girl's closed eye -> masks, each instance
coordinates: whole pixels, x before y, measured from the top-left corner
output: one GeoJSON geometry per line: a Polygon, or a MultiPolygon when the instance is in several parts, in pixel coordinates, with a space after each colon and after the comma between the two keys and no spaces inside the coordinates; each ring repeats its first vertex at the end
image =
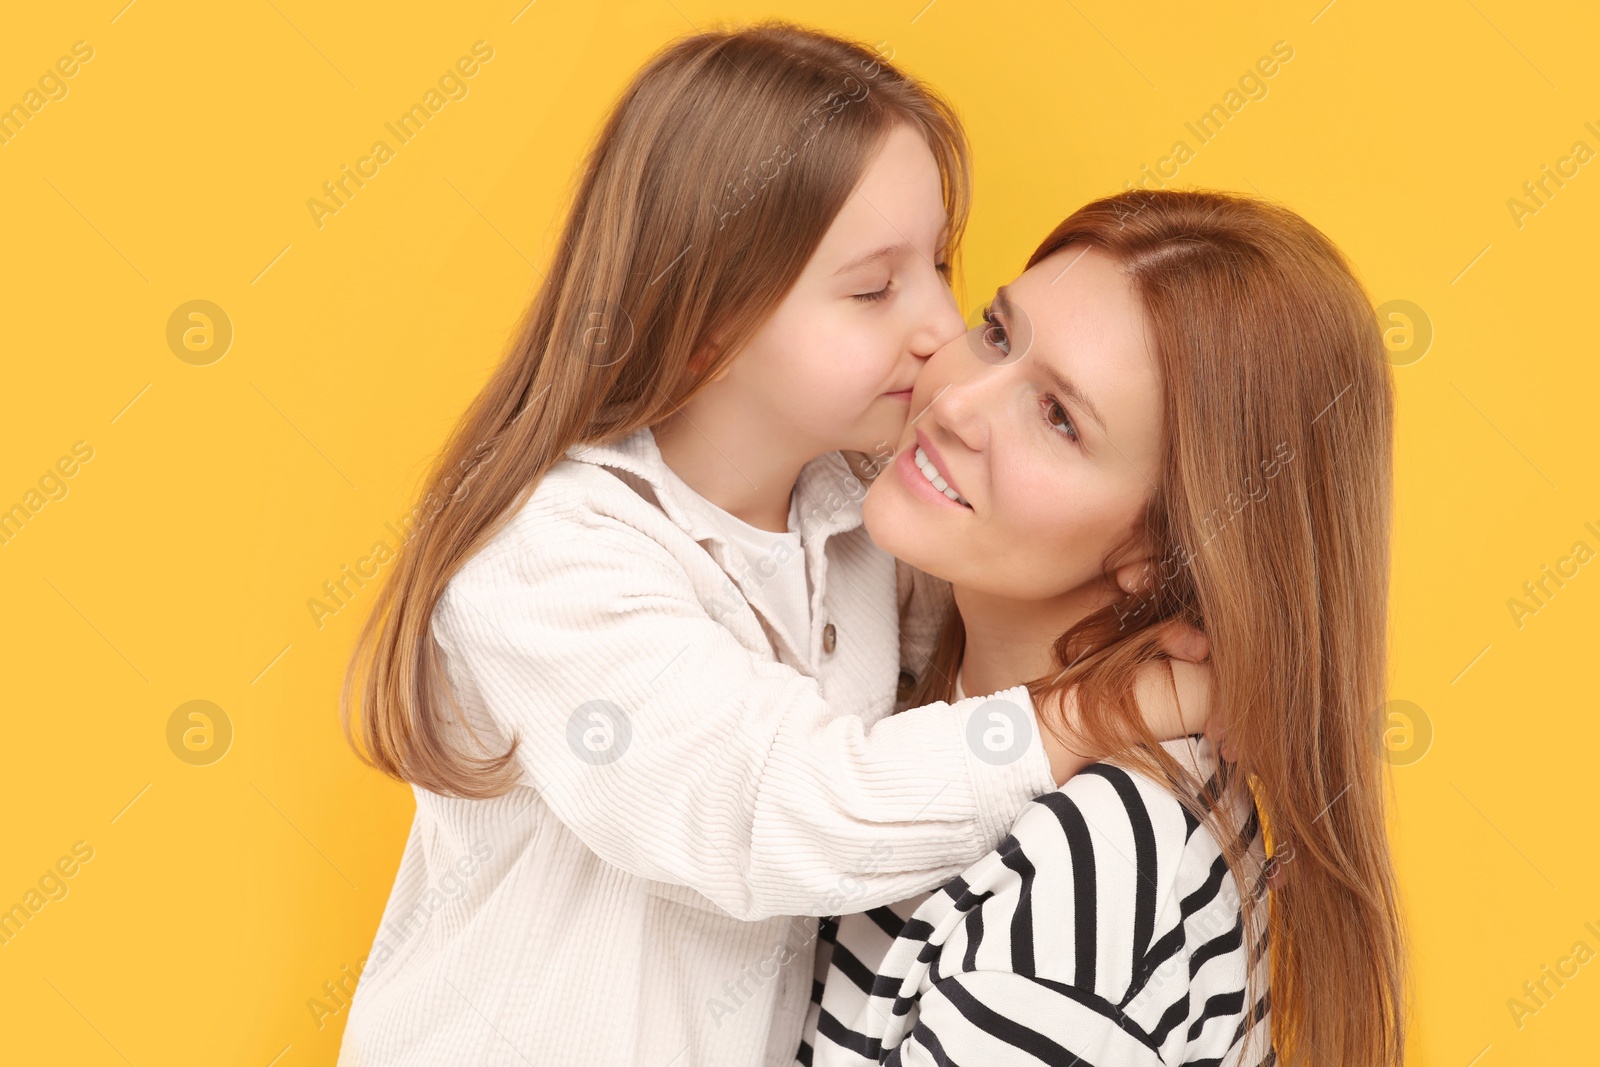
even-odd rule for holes
{"type": "MultiPolygon", "coordinates": [[[[892,288],[892,279],[880,289],[869,293],[854,294],[853,299],[867,303],[880,301],[887,298],[892,288]]],[[[951,265],[947,262],[942,262],[935,265],[935,269],[943,281],[948,284],[951,279],[951,265]]]]}

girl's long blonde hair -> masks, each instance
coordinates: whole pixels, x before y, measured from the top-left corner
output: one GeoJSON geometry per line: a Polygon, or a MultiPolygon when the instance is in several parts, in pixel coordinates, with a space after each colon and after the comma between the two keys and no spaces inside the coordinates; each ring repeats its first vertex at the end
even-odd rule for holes
{"type": "Polygon", "coordinates": [[[703,33],[674,42],[649,61],[624,90],[593,145],[547,273],[507,354],[455,429],[424,484],[419,511],[426,517],[403,546],[358,636],[341,695],[341,722],[347,738],[365,763],[437,794],[477,798],[503,795],[518,783],[517,739],[502,753],[464,751],[458,726],[476,738],[449,689],[429,622],[448,581],[526,499],[571,446],[615,440],[674,413],[728,362],[789,290],[892,127],[907,125],[923,134],[938,164],[948,217],[947,262],[959,246],[968,211],[969,165],[964,133],[951,107],[869,47],[781,22],[768,22],[746,29],[703,33]]]}
{"type": "MultiPolygon", "coordinates": [[[[1157,570],[1155,591],[1125,599],[1083,620],[1055,642],[1059,673],[1029,683],[1036,703],[1076,685],[1085,737],[1047,722],[1070,745],[1084,744],[1172,783],[1179,797],[1210,796],[1202,817],[1214,827],[1241,892],[1247,929],[1260,929],[1255,892],[1263,872],[1246,870],[1246,837],[1220,816],[1252,794],[1284,872],[1266,914],[1273,1038],[1281,1063],[1371,1067],[1400,1064],[1403,1054],[1402,935],[1385,823],[1381,720],[1385,683],[1393,397],[1380,330],[1368,298],[1339,250],[1303,217],[1267,202],[1212,192],[1134,190],[1090,203],[1062,222],[1031,256],[1030,267],[1074,241],[1096,246],[1118,262],[1147,311],[1163,386],[1167,452],[1143,525],[1157,570]],[[1145,730],[1132,698],[1135,669],[1156,654],[1155,625],[1175,618],[1204,629],[1211,641],[1214,686],[1210,705],[1241,757],[1207,786],[1190,780],[1145,730]]],[[[912,707],[949,697],[965,643],[959,617],[950,620],[912,697],[912,707]]]]}

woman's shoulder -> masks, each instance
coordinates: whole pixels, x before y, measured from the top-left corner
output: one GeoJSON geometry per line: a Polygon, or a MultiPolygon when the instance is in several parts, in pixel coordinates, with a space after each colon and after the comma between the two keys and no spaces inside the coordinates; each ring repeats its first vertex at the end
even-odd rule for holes
{"type": "MultiPolygon", "coordinates": [[[[1200,803],[1203,789],[1221,790],[1226,772],[1209,738],[1199,735],[1163,743],[1161,747],[1185,774],[1172,784],[1127,761],[1106,761],[1089,765],[1058,788],[1035,798],[1024,810],[1012,832],[1034,840],[1034,846],[1046,843],[1058,845],[1087,834],[1100,837],[1121,836],[1136,846],[1130,860],[1140,854],[1165,855],[1180,852],[1195,842],[1197,835],[1216,844],[1209,827],[1194,816],[1193,805],[1181,801],[1178,790],[1183,790],[1193,802],[1200,803]]],[[[1246,814],[1241,810],[1233,811],[1235,819],[1246,814]]]]}
{"type": "MultiPolygon", "coordinates": [[[[1061,787],[1032,800],[998,848],[954,883],[956,910],[972,909],[976,916],[953,927],[938,972],[961,983],[1010,981],[1008,997],[1018,996],[1014,974],[1064,1006],[1068,1002],[1162,1057],[1201,1050],[1220,1056],[1233,1049],[1246,1012],[1248,953],[1241,900],[1218,838],[1165,781],[1131,767],[1102,762],[1085,769],[1061,787]]],[[[1165,751],[1197,777],[1192,784],[1217,786],[1219,765],[1209,740],[1196,738],[1163,744],[1165,751]]],[[[1246,798],[1223,825],[1253,835],[1247,852],[1259,852],[1259,825],[1246,798]]]]}
{"type": "MultiPolygon", "coordinates": [[[[994,854],[994,867],[1008,872],[993,882],[1001,908],[1014,908],[1017,895],[1030,898],[1035,918],[1036,963],[1041,977],[1090,987],[1119,1001],[1137,979],[1137,960],[1159,950],[1158,940],[1201,910],[1237,917],[1239,895],[1217,834],[1180,799],[1174,786],[1140,770],[1107,762],[1091,765],[1059,788],[1032,800],[994,854]],[[1038,901],[1060,902],[1054,915],[1040,923],[1038,901]]],[[[1162,748],[1195,777],[1190,783],[1218,788],[1220,764],[1209,739],[1197,738],[1165,743],[1162,748]]],[[[1259,823],[1246,793],[1218,824],[1224,833],[1242,833],[1248,855],[1260,852],[1259,823]]]]}

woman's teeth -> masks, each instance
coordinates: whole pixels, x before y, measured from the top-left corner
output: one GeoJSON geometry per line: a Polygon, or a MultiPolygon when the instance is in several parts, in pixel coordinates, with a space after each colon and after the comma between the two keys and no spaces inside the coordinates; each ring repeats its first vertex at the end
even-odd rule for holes
{"type": "Polygon", "coordinates": [[[948,498],[970,508],[970,504],[953,489],[939,473],[923,449],[919,446],[915,449],[914,458],[919,469],[933,486],[948,498]]]}

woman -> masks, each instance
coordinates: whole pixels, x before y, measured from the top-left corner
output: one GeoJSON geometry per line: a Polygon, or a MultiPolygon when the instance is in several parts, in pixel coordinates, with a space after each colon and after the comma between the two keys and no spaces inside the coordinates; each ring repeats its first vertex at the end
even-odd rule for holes
{"type": "Polygon", "coordinates": [[[1380,336],[1366,296],[1334,245],[1285,208],[1212,192],[1133,191],[1089,204],[1062,223],[985,312],[985,327],[940,349],[923,368],[894,466],[875,481],[862,507],[870,534],[897,557],[952,583],[957,608],[914,702],[1026,685],[1036,697],[1076,684],[1080,710],[1067,743],[1080,752],[1126,753],[1039,797],[998,848],[943,888],[896,906],[844,917],[819,955],[820,992],[799,1055],[803,1063],[979,1064],[1399,1063],[1402,1056],[1401,951],[1394,883],[1385,837],[1376,711],[1383,704],[1392,399],[1380,336]],[[1175,618],[1203,625],[1213,645],[1213,719],[1220,718],[1231,759],[1202,739],[1156,743],[1132,712],[1132,671],[1152,653],[1152,625],[1175,618]],[[1283,868],[1267,905],[1263,819],[1283,868]]]}

